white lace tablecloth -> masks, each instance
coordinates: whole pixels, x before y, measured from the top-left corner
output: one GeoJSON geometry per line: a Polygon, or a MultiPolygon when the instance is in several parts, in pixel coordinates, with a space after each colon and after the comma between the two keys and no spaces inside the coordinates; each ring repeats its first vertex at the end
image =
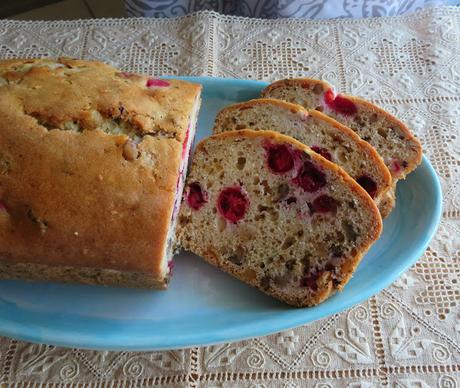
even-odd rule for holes
{"type": "Polygon", "coordinates": [[[460,43],[460,8],[446,7],[424,11],[410,16],[360,20],[313,21],[295,20],[264,21],[220,16],[207,12],[170,20],[135,19],[44,22],[0,21],[0,57],[70,56],[107,61],[126,70],[161,75],[202,75],[270,80],[293,76],[305,76],[323,78],[336,85],[341,91],[369,98],[387,109],[410,125],[422,141],[425,152],[441,178],[444,195],[443,219],[437,234],[424,255],[411,269],[384,291],[352,309],[306,326],[261,338],[222,345],[180,350],[145,353],[92,351],[31,344],[5,338],[0,339],[0,386],[41,387],[149,386],[180,387],[384,387],[451,388],[460,386],[460,43]]]}

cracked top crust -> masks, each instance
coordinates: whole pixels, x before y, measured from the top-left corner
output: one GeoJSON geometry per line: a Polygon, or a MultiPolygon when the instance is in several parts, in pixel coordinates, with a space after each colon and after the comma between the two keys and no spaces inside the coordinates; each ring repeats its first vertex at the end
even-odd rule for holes
{"type": "Polygon", "coordinates": [[[147,273],[161,279],[161,267],[175,196],[183,143],[195,104],[202,86],[178,80],[153,80],[146,76],[124,73],[103,63],[61,58],[56,60],[42,59],[0,61],[0,258],[10,261],[109,269],[147,273]]]}
{"type": "Polygon", "coordinates": [[[162,81],[169,86],[156,86],[154,81],[149,88],[149,80],[154,80],[146,76],[123,72],[113,67],[100,62],[92,62],[64,58],[54,59],[7,60],[0,62],[0,84],[7,87],[2,89],[2,94],[6,93],[24,108],[25,113],[39,118],[41,122],[53,126],[58,126],[70,121],[78,123],[81,127],[90,129],[97,128],[101,117],[126,122],[138,135],[151,134],[160,134],[167,137],[173,137],[180,141],[184,139],[190,113],[185,107],[192,105],[200,87],[180,80],[162,81]]]}

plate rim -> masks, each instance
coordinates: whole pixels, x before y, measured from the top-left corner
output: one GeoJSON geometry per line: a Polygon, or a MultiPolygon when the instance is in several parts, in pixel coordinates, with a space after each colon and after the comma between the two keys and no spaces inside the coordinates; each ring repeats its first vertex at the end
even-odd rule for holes
{"type": "MultiPolygon", "coordinates": [[[[89,349],[123,351],[153,351],[179,349],[238,341],[268,335],[310,323],[341,312],[372,297],[388,286],[406,271],[422,256],[436,232],[441,221],[443,199],[442,190],[439,178],[427,157],[423,155],[421,164],[428,174],[430,180],[434,184],[433,188],[435,207],[432,211],[433,216],[429,220],[425,227],[426,232],[417,247],[409,254],[407,258],[391,269],[384,279],[374,283],[363,292],[352,295],[336,309],[333,305],[326,309],[315,310],[310,308],[299,309],[295,308],[284,310],[293,314],[284,314],[276,326],[269,324],[258,325],[251,322],[240,324],[237,333],[233,332],[229,334],[221,333],[210,333],[205,337],[201,336],[198,340],[193,333],[187,333],[178,338],[172,340],[158,337],[152,342],[152,337],[144,341],[138,336],[134,344],[130,336],[131,342],[114,341],[112,336],[102,337],[95,332],[89,335],[62,331],[52,328],[45,330],[40,330],[26,322],[21,325],[0,317],[0,335],[35,343],[44,343],[68,348],[77,347],[83,349],[89,349]],[[307,318],[297,311],[307,309],[313,313],[307,318]]],[[[268,84],[268,82],[249,80],[203,76],[169,76],[164,78],[182,79],[193,82],[227,82],[232,84],[251,85],[261,87],[268,84]]],[[[110,322],[110,319],[94,318],[98,322],[110,322]]],[[[5,303],[0,296],[0,306],[5,303]]]]}

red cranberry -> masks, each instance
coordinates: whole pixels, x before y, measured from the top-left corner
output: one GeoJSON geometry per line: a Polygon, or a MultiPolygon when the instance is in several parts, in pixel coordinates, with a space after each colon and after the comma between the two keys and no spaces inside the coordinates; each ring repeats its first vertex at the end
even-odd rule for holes
{"type": "Polygon", "coordinates": [[[366,190],[369,195],[373,198],[374,198],[377,192],[377,185],[375,181],[371,178],[365,175],[363,176],[362,176],[357,179],[357,183],[366,190]]]}
{"type": "Polygon", "coordinates": [[[399,173],[401,170],[401,166],[398,161],[394,160],[393,160],[391,164],[391,170],[396,173],[399,173]]]}
{"type": "Polygon", "coordinates": [[[312,206],[312,211],[315,213],[329,213],[327,212],[335,213],[337,210],[337,201],[333,198],[325,194],[318,197],[313,201],[312,206]]]}
{"type": "Polygon", "coordinates": [[[315,152],[319,154],[323,157],[330,161],[332,161],[332,157],[330,153],[327,149],[317,146],[312,146],[311,149],[315,152]]]}
{"type": "Polygon", "coordinates": [[[197,210],[201,208],[207,201],[207,197],[206,192],[203,191],[200,184],[198,182],[194,182],[189,185],[189,188],[187,196],[187,202],[192,209],[197,210]]]}
{"type": "Polygon", "coordinates": [[[240,187],[233,187],[231,188],[225,188],[220,194],[217,201],[217,206],[220,213],[224,218],[231,222],[235,223],[243,218],[244,218],[246,212],[249,207],[249,201],[245,194],[242,191],[240,187]]]}
{"type": "Polygon", "coordinates": [[[272,172],[279,173],[284,173],[290,170],[294,167],[294,158],[290,149],[285,145],[273,145],[265,147],[267,151],[267,162],[269,167],[272,172]]]}
{"type": "Polygon", "coordinates": [[[168,264],[169,273],[171,273],[172,274],[175,264],[173,260],[169,260],[167,266],[168,264]]]}
{"type": "Polygon", "coordinates": [[[7,211],[6,204],[4,202],[0,200],[0,212],[5,212],[7,211]]]}
{"type": "Polygon", "coordinates": [[[334,90],[330,89],[325,92],[324,97],[324,101],[328,107],[337,112],[343,115],[347,116],[351,116],[357,114],[357,107],[352,101],[345,97],[340,95],[340,94],[335,96],[333,91],[334,90]]]}
{"type": "Polygon", "coordinates": [[[159,79],[155,79],[151,78],[147,80],[146,86],[150,88],[151,87],[166,87],[170,85],[170,83],[166,81],[159,79]]]}
{"type": "Polygon", "coordinates": [[[314,192],[318,190],[326,185],[326,177],[313,163],[309,161],[305,161],[302,166],[298,174],[294,179],[293,182],[299,186],[305,191],[310,192],[314,192]]]}
{"type": "Polygon", "coordinates": [[[332,89],[328,89],[324,94],[324,101],[328,106],[333,104],[335,97],[334,91],[332,89]]]}
{"type": "Polygon", "coordinates": [[[301,279],[300,284],[301,287],[306,287],[310,289],[315,292],[318,288],[317,281],[321,273],[320,272],[318,273],[314,273],[305,277],[301,279]]]}

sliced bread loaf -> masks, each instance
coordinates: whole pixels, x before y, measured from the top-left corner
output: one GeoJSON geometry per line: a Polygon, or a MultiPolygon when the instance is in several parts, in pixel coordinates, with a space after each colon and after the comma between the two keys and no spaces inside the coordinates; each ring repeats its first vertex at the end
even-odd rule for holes
{"type": "Polygon", "coordinates": [[[175,227],[200,104],[201,86],[183,81],[154,79],[144,75],[121,72],[116,68],[100,62],[63,58],[15,59],[0,61],[0,279],[22,279],[38,281],[54,281],[150,288],[166,288],[171,274],[175,227]]]}
{"type": "Polygon", "coordinates": [[[305,78],[282,80],[272,83],[261,92],[262,97],[279,99],[298,104],[308,109],[314,109],[322,111],[353,130],[364,140],[370,143],[382,157],[393,178],[393,190],[389,190],[378,208],[385,213],[384,207],[390,210],[393,206],[395,185],[399,179],[404,179],[407,174],[414,170],[421,161],[422,153],[421,144],[413,135],[404,123],[381,108],[359,97],[344,95],[335,93],[332,86],[323,81],[305,78]]]}
{"type": "Polygon", "coordinates": [[[347,283],[363,255],[380,234],[382,223],[377,207],[370,197],[344,170],[320,156],[308,147],[290,137],[271,131],[239,130],[214,135],[198,143],[187,180],[178,222],[177,237],[182,247],[202,257],[210,263],[270,295],[295,306],[309,306],[318,304],[347,283]]]}
{"type": "Polygon", "coordinates": [[[257,99],[232,105],[218,112],[212,132],[217,133],[245,128],[257,130],[272,130],[292,137],[306,145],[310,146],[313,150],[332,162],[336,163],[360,184],[378,204],[383,194],[391,188],[391,176],[382,159],[371,145],[364,141],[355,133],[335,120],[315,110],[306,110],[299,105],[289,103],[275,99],[257,99]]]}

